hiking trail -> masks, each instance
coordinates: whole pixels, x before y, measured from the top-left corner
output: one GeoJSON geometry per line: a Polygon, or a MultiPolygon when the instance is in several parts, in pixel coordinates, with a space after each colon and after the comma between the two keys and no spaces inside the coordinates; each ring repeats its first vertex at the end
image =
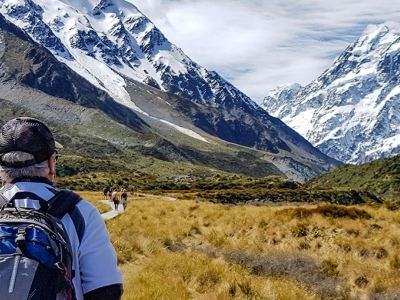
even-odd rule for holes
{"type": "MultiPolygon", "coordinates": [[[[102,202],[106,204],[110,204],[111,210],[105,213],[101,214],[103,219],[104,220],[108,220],[114,218],[120,214],[124,212],[122,204],[118,204],[118,210],[114,210],[114,204],[112,201],[105,199],[99,201],[102,202]]],[[[128,201],[137,199],[152,198],[156,198],[163,199],[169,201],[174,201],[177,199],[172,197],[171,197],[148,194],[139,193],[141,194],[135,194],[135,197],[130,197],[127,199],[128,201]]]]}

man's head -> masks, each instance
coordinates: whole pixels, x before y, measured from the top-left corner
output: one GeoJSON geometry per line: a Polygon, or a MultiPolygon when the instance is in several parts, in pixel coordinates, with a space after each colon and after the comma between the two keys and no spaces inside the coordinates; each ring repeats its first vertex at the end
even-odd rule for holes
{"type": "MultiPolygon", "coordinates": [[[[54,138],[48,127],[42,122],[36,119],[27,117],[20,117],[11,120],[4,124],[0,133],[0,165],[2,170],[11,170],[19,172],[21,170],[32,170],[32,167],[37,167],[42,168],[47,166],[46,163],[55,152],[57,148],[61,148],[62,146],[54,140],[54,138]]],[[[29,176],[26,172],[22,172],[28,176],[29,176]]]]}

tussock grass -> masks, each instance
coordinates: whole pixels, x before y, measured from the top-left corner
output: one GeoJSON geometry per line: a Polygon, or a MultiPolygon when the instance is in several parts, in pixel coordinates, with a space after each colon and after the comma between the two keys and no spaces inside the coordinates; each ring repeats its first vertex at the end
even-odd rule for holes
{"type": "Polygon", "coordinates": [[[104,213],[109,211],[110,210],[110,206],[108,204],[100,202],[99,200],[101,200],[104,198],[102,192],[96,192],[80,191],[76,191],[83,199],[91,203],[95,206],[96,206],[100,213],[104,213]]]}
{"type": "Polygon", "coordinates": [[[398,299],[400,294],[400,211],[388,209],[384,204],[373,206],[366,205],[348,206],[333,205],[273,206],[231,206],[191,200],[168,201],[158,197],[140,197],[129,202],[127,212],[106,223],[125,279],[125,293],[122,299],[398,299]]]}
{"type": "Polygon", "coordinates": [[[318,214],[324,217],[339,218],[362,219],[370,219],[371,215],[364,210],[355,207],[351,207],[341,206],[329,204],[325,204],[323,205],[319,205],[313,208],[302,207],[294,208],[290,208],[281,210],[280,213],[287,213],[292,215],[297,218],[307,218],[314,214],[318,214]]]}

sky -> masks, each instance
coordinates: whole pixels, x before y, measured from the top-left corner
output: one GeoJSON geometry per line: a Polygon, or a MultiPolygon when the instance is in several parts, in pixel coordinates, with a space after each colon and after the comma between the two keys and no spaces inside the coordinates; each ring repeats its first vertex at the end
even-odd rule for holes
{"type": "Polygon", "coordinates": [[[376,25],[388,22],[400,22],[400,1],[386,0],[337,0],[333,1],[311,0],[129,0],[161,30],[168,40],[180,48],[194,61],[210,71],[215,71],[259,104],[269,91],[280,85],[291,83],[298,83],[304,86],[314,80],[332,65],[333,61],[352,43],[358,39],[369,24],[376,25]]]}

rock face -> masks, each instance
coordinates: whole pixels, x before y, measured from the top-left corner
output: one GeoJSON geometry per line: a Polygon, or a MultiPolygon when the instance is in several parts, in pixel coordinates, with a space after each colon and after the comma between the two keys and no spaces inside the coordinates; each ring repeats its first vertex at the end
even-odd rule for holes
{"type": "Polygon", "coordinates": [[[348,163],[360,164],[380,158],[390,157],[400,153],[400,90],[399,86],[400,76],[400,24],[384,24],[379,26],[369,26],[361,37],[346,49],[334,63],[332,67],[325,71],[318,79],[303,87],[297,84],[281,86],[270,92],[264,100],[262,106],[272,115],[281,119],[287,124],[298,132],[324,153],[341,161],[348,163]]]}
{"type": "Polygon", "coordinates": [[[28,69],[21,68],[16,72],[4,72],[3,78],[9,77],[30,87],[90,108],[97,108],[106,113],[115,120],[139,131],[150,131],[155,119],[166,121],[173,127],[185,133],[188,125],[199,134],[211,135],[228,142],[263,151],[281,165],[287,174],[294,174],[298,177],[309,178],[330,170],[340,163],[323,154],[300,135],[278,119],[271,116],[247,96],[217,74],[201,67],[184,54],[182,50],[170,43],[156,27],[131,3],[123,0],[77,1],[21,0],[16,1],[4,0],[0,5],[1,28],[26,33],[26,37],[41,47],[33,46],[29,53],[24,55],[24,59],[29,61],[33,67],[28,69]],[[148,92],[138,97],[137,91],[147,88],[148,92]],[[169,96],[159,96],[166,92],[169,96]]]}

